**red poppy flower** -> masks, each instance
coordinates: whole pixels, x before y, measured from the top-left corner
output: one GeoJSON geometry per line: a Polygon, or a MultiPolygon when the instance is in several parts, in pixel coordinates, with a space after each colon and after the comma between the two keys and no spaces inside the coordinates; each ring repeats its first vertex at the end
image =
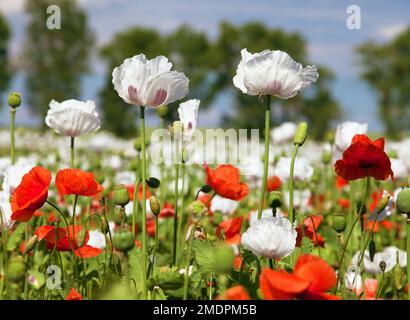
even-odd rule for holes
{"type": "Polygon", "coordinates": [[[38,241],[44,240],[50,245],[54,247],[54,244],[60,239],[65,237],[66,236],[66,232],[63,228],[51,226],[49,225],[45,225],[37,228],[37,230],[33,233],[38,236],[38,241]]]}
{"type": "Polygon", "coordinates": [[[83,300],[83,299],[82,295],[75,290],[75,288],[72,288],[67,297],[66,300],[83,300]]]}
{"type": "Polygon", "coordinates": [[[279,190],[282,184],[282,183],[281,179],[277,176],[271,176],[267,181],[267,191],[270,192],[274,191],[279,190]]]}
{"type": "Polygon", "coordinates": [[[221,236],[221,232],[223,229],[224,233],[225,241],[228,244],[239,244],[241,239],[240,231],[241,231],[242,224],[243,220],[243,216],[235,218],[234,218],[222,221],[219,225],[216,231],[217,236],[221,236]]]}
{"type": "Polygon", "coordinates": [[[323,216],[321,215],[312,215],[310,216],[304,220],[303,225],[303,234],[302,231],[302,226],[300,225],[296,227],[297,235],[296,244],[297,248],[301,246],[303,236],[308,237],[313,243],[316,246],[324,247],[325,242],[323,237],[317,232],[318,228],[323,220],[323,216]]]}
{"type": "Polygon", "coordinates": [[[378,280],[376,279],[366,279],[365,282],[365,300],[376,300],[377,291],[378,285],[378,280]]]}
{"type": "Polygon", "coordinates": [[[340,176],[337,176],[336,179],[336,187],[338,190],[342,190],[343,188],[349,184],[349,182],[344,179],[340,176]]]}
{"type": "Polygon", "coordinates": [[[351,206],[350,205],[349,199],[345,198],[339,198],[338,201],[339,206],[344,209],[347,209],[351,206]]]}
{"type": "Polygon", "coordinates": [[[212,187],[214,191],[222,197],[237,201],[241,200],[247,196],[249,192],[248,187],[246,184],[240,182],[240,174],[238,169],[231,165],[221,165],[214,170],[213,170],[206,165],[203,165],[206,171],[207,179],[207,184],[212,187]]]}
{"type": "Polygon", "coordinates": [[[390,160],[384,151],[384,138],[381,138],[375,141],[371,141],[366,135],[357,134],[352,138],[352,143],[345,151],[341,160],[336,160],[335,169],[336,173],[344,179],[348,181],[360,179],[369,176],[374,178],[377,180],[386,180],[389,176],[393,177],[390,160]]]}
{"type": "Polygon", "coordinates": [[[336,274],[332,267],[328,265],[325,261],[314,255],[301,255],[298,260],[292,273],[288,273],[284,271],[276,271],[266,268],[262,271],[260,278],[260,288],[265,299],[270,300],[286,300],[295,298],[309,300],[328,300],[338,299],[340,298],[325,293],[336,285],[336,274]]]}
{"type": "Polygon", "coordinates": [[[159,218],[166,218],[173,217],[174,215],[174,207],[170,204],[167,202],[165,202],[164,205],[161,210],[159,216],[159,218]]]}
{"type": "Polygon", "coordinates": [[[15,190],[12,196],[11,201],[12,214],[11,219],[18,221],[25,222],[29,221],[35,212],[43,206],[47,199],[48,195],[48,190],[51,180],[51,173],[42,167],[36,166],[31,169],[28,173],[24,175],[20,184],[15,190]]]}
{"type": "Polygon", "coordinates": [[[93,196],[103,191],[103,187],[96,181],[95,181],[93,173],[84,172],[78,169],[63,169],[58,172],[55,180],[58,191],[61,195],[93,196]]]}
{"type": "Polygon", "coordinates": [[[250,300],[249,294],[248,293],[244,287],[240,285],[236,286],[235,286],[225,291],[222,295],[217,297],[216,300],[250,300]]]}

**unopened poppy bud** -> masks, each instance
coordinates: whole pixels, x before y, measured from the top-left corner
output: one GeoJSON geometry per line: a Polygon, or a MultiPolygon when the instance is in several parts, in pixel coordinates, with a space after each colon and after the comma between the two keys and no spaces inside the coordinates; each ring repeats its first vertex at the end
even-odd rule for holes
{"type": "Polygon", "coordinates": [[[149,199],[149,202],[152,213],[156,216],[157,215],[160,213],[160,203],[159,199],[155,196],[151,196],[149,199]]]}
{"type": "Polygon", "coordinates": [[[297,145],[302,146],[306,140],[307,136],[307,132],[308,126],[306,122],[302,122],[300,123],[299,123],[294,139],[294,144],[297,145]]]}
{"type": "Polygon", "coordinates": [[[208,193],[212,191],[212,187],[209,186],[209,185],[205,185],[201,187],[200,191],[204,193],[208,193]]]}
{"type": "Polygon", "coordinates": [[[376,251],[376,244],[374,240],[372,239],[369,244],[369,251],[370,261],[374,262],[374,258],[376,251]]]}
{"type": "Polygon", "coordinates": [[[20,93],[16,92],[11,92],[8,97],[8,105],[12,108],[16,108],[20,106],[21,104],[21,97],[20,93]]]}
{"type": "Polygon", "coordinates": [[[331,152],[325,151],[322,155],[322,160],[324,164],[329,164],[332,160],[332,156],[331,152]]]}
{"type": "Polygon", "coordinates": [[[116,207],[114,213],[114,220],[116,224],[121,224],[125,221],[126,217],[125,208],[123,207],[116,207]]]}
{"type": "Polygon", "coordinates": [[[10,258],[7,270],[7,276],[9,280],[14,281],[18,281],[24,278],[25,276],[25,269],[24,258],[21,256],[14,256],[10,258]]]}
{"type": "Polygon", "coordinates": [[[379,201],[377,205],[376,210],[378,214],[382,212],[386,207],[388,204],[390,199],[390,195],[385,195],[387,196],[383,196],[381,200],[379,201]]]}
{"type": "Polygon", "coordinates": [[[163,106],[162,106],[156,109],[157,113],[159,117],[164,118],[166,115],[168,111],[168,107],[165,105],[163,106]]]}
{"type": "Polygon", "coordinates": [[[122,252],[126,252],[130,250],[134,247],[135,243],[134,242],[134,236],[132,232],[129,227],[119,227],[119,228],[115,230],[113,238],[113,245],[115,250],[122,252]]]}
{"type": "Polygon", "coordinates": [[[282,204],[282,193],[279,191],[272,191],[274,192],[270,192],[268,198],[268,203],[271,208],[276,208],[281,206],[282,204]]]}
{"type": "Polygon", "coordinates": [[[346,215],[342,213],[338,213],[334,216],[333,221],[333,226],[334,230],[338,233],[342,233],[346,228],[346,223],[347,223],[346,219],[346,215]]]}
{"type": "Polygon", "coordinates": [[[150,177],[147,181],[148,186],[151,188],[155,189],[159,187],[160,185],[160,180],[156,179],[158,178],[150,177]]]}
{"type": "Polygon", "coordinates": [[[393,271],[393,278],[394,286],[396,289],[397,290],[401,290],[402,288],[402,270],[399,264],[398,263],[394,266],[393,271]]]}
{"type": "Polygon", "coordinates": [[[25,244],[24,251],[24,255],[25,255],[32,251],[35,245],[36,245],[38,241],[38,237],[37,235],[33,235],[25,244]]]}
{"type": "Polygon", "coordinates": [[[188,206],[186,209],[188,215],[198,219],[205,215],[208,211],[208,209],[202,201],[197,200],[188,205],[188,206]]]}
{"type": "Polygon", "coordinates": [[[118,205],[124,207],[129,203],[130,199],[129,193],[125,185],[119,185],[115,187],[114,192],[114,200],[117,206],[118,205]]]}
{"type": "Polygon", "coordinates": [[[181,137],[183,134],[183,125],[181,121],[174,121],[170,131],[172,136],[177,137],[181,137]]]}
{"type": "Polygon", "coordinates": [[[215,251],[215,264],[218,272],[225,273],[223,272],[228,272],[232,269],[234,262],[234,257],[235,259],[234,253],[232,247],[224,244],[225,245],[218,246],[215,251]]]}
{"type": "Polygon", "coordinates": [[[85,243],[86,238],[87,234],[87,233],[85,228],[81,228],[77,235],[77,243],[79,247],[82,247],[85,243]]]}
{"type": "Polygon", "coordinates": [[[101,228],[102,232],[106,234],[109,230],[109,224],[107,220],[104,216],[101,216],[101,228]]]}
{"type": "Polygon", "coordinates": [[[379,264],[380,270],[384,273],[386,269],[387,266],[385,261],[381,261],[379,264]]]}
{"type": "Polygon", "coordinates": [[[410,216],[410,188],[406,187],[400,191],[397,197],[396,204],[398,211],[401,213],[408,214],[406,215],[410,216]]]}
{"type": "Polygon", "coordinates": [[[34,289],[38,290],[44,287],[45,283],[45,278],[43,274],[37,271],[30,271],[27,279],[29,285],[34,289]]]}

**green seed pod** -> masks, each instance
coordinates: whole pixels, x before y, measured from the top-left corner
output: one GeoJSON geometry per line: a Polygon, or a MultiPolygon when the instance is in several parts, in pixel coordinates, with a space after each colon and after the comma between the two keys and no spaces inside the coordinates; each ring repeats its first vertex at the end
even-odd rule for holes
{"type": "Polygon", "coordinates": [[[294,144],[297,145],[302,146],[306,140],[307,136],[307,134],[308,126],[306,122],[302,122],[300,123],[299,123],[294,139],[294,144]]]}
{"type": "Polygon", "coordinates": [[[152,212],[155,216],[159,214],[161,208],[159,199],[155,196],[154,195],[150,197],[149,201],[150,207],[152,212]]]}
{"type": "Polygon", "coordinates": [[[227,245],[219,245],[215,250],[215,263],[217,271],[222,273],[227,272],[228,272],[233,268],[234,260],[234,253],[232,247],[227,245]]]}
{"type": "MultiPolygon", "coordinates": [[[[142,150],[142,139],[141,137],[137,137],[134,142],[134,146],[135,150],[140,151],[142,150]]],[[[145,146],[147,146],[147,141],[145,141],[145,146]]]]}
{"type": "Polygon", "coordinates": [[[190,216],[196,219],[198,219],[207,214],[208,210],[208,209],[205,205],[205,204],[198,200],[196,200],[187,206],[186,211],[188,214],[190,216]]]}
{"type": "Polygon", "coordinates": [[[45,283],[45,278],[43,274],[37,271],[30,271],[27,279],[28,280],[28,284],[34,289],[38,290],[44,287],[45,283]]]}
{"type": "Polygon", "coordinates": [[[393,278],[394,286],[396,289],[397,290],[401,290],[402,288],[402,270],[399,264],[396,264],[393,269],[393,278]]]}
{"type": "Polygon", "coordinates": [[[272,191],[274,192],[270,192],[268,196],[268,203],[271,208],[277,208],[281,206],[282,204],[282,193],[279,191],[272,191]]]}
{"type": "Polygon", "coordinates": [[[398,211],[401,213],[407,214],[409,217],[410,213],[410,188],[406,187],[400,191],[397,197],[396,204],[398,211]]]}
{"type": "Polygon", "coordinates": [[[122,207],[124,207],[129,203],[130,199],[129,193],[125,185],[119,185],[115,187],[114,192],[114,200],[116,204],[122,207]]]}
{"type": "Polygon", "coordinates": [[[7,275],[9,280],[17,282],[25,277],[25,268],[24,259],[22,256],[18,255],[19,256],[14,256],[10,258],[7,270],[7,275]]]}
{"type": "Polygon", "coordinates": [[[16,92],[11,92],[8,97],[8,105],[12,108],[16,108],[20,106],[21,104],[21,97],[20,93],[16,92]]]}
{"type": "Polygon", "coordinates": [[[369,249],[370,261],[374,262],[374,256],[376,252],[376,244],[374,240],[372,239],[369,244],[369,249]]]}
{"type": "Polygon", "coordinates": [[[147,181],[148,186],[151,188],[155,189],[159,187],[160,185],[160,180],[156,179],[158,178],[150,177],[147,181]]]}
{"type": "Polygon", "coordinates": [[[32,251],[36,244],[37,244],[38,240],[38,236],[37,235],[33,235],[25,244],[24,251],[24,255],[25,255],[32,251]]]}
{"type": "Polygon", "coordinates": [[[120,225],[120,224],[124,223],[124,222],[126,218],[125,208],[123,207],[116,207],[114,211],[114,221],[115,223],[120,225]]]}
{"type": "Polygon", "coordinates": [[[113,245],[115,249],[116,250],[122,252],[126,252],[130,250],[134,247],[135,243],[134,242],[134,236],[131,231],[129,227],[125,226],[124,227],[120,227],[116,230],[115,230],[113,238],[113,245]]]}
{"type": "Polygon", "coordinates": [[[346,220],[346,215],[342,213],[338,213],[334,216],[333,221],[333,229],[338,233],[342,233],[346,228],[347,221],[346,220]]]}
{"type": "Polygon", "coordinates": [[[378,203],[376,209],[378,214],[382,212],[386,207],[388,204],[390,199],[390,195],[386,195],[388,196],[383,196],[381,200],[378,203]]]}

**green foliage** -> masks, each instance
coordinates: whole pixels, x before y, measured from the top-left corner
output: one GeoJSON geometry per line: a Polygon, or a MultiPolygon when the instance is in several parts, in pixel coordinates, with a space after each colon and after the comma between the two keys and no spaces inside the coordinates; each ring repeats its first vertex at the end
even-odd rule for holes
{"type": "Polygon", "coordinates": [[[0,12],[0,94],[7,88],[11,77],[9,64],[8,63],[8,45],[10,37],[10,30],[7,22],[0,12]]]}
{"type": "Polygon", "coordinates": [[[15,251],[16,249],[20,244],[23,240],[25,231],[25,225],[24,223],[20,223],[14,231],[8,240],[7,246],[7,250],[10,251],[15,251]]]}
{"type": "Polygon", "coordinates": [[[77,1],[69,0],[32,0],[27,2],[26,9],[29,19],[27,27],[27,36],[25,46],[25,66],[27,77],[28,103],[39,116],[44,117],[49,107],[49,102],[53,99],[60,101],[79,97],[81,86],[81,78],[88,70],[88,58],[94,42],[94,38],[88,27],[86,14],[77,6],[77,1]],[[51,30],[47,28],[46,22],[50,15],[46,12],[49,5],[58,5],[61,9],[61,29],[51,30]]]}
{"type": "Polygon", "coordinates": [[[206,274],[212,273],[212,272],[216,271],[216,266],[215,247],[211,243],[204,241],[195,240],[192,247],[195,254],[195,259],[198,265],[200,271],[206,274]]]}
{"type": "Polygon", "coordinates": [[[410,62],[408,58],[410,50],[410,26],[390,42],[386,44],[378,44],[371,42],[364,43],[357,48],[357,52],[363,69],[362,73],[362,77],[378,93],[379,113],[380,119],[384,122],[387,133],[394,138],[398,138],[403,131],[408,129],[408,123],[410,119],[410,80],[409,76],[410,70],[410,62]]]}

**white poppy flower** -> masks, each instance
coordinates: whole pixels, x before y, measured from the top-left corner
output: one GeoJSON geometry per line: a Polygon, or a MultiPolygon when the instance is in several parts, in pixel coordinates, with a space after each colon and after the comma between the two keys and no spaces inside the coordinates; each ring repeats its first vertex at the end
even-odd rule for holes
{"type": "Polygon", "coordinates": [[[113,70],[112,76],[112,80],[114,87],[118,94],[126,103],[146,107],[159,107],[173,102],[183,98],[189,93],[188,86],[189,80],[182,72],[171,71],[172,65],[165,56],[158,56],[151,60],[147,59],[144,54],[140,54],[131,58],[125,59],[121,65],[113,70]]]}
{"type": "Polygon", "coordinates": [[[247,249],[251,251],[256,255],[265,257],[271,259],[282,258],[291,254],[295,248],[297,233],[288,219],[279,217],[271,219],[261,219],[257,221],[243,233],[241,240],[241,244],[247,249]]]}
{"type": "Polygon", "coordinates": [[[64,136],[77,137],[89,133],[97,131],[101,125],[94,101],[88,101],[84,102],[72,99],[59,103],[54,100],[50,101],[50,108],[45,119],[46,125],[53,129],[58,133],[64,136]]]}
{"type": "Polygon", "coordinates": [[[234,85],[244,93],[250,95],[273,95],[283,99],[288,99],[296,96],[298,92],[308,87],[311,83],[316,81],[319,76],[316,66],[308,66],[304,69],[301,64],[295,61],[285,52],[278,50],[273,51],[269,50],[265,50],[259,53],[249,53],[246,48],[241,50],[242,59],[237,68],[236,74],[233,80],[234,85]]]}
{"type": "Polygon", "coordinates": [[[105,248],[106,244],[106,239],[104,234],[98,230],[90,230],[89,233],[89,239],[87,243],[89,245],[93,247],[101,249],[105,248]]]}
{"type": "Polygon", "coordinates": [[[220,211],[223,215],[229,215],[233,213],[237,208],[239,204],[239,202],[237,201],[221,197],[217,195],[212,199],[210,208],[212,212],[220,211]]]}
{"type": "Polygon", "coordinates": [[[362,285],[363,287],[362,278],[360,272],[360,268],[355,265],[350,265],[352,266],[349,266],[345,275],[345,284],[346,288],[351,290],[355,292],[356,294],[360,294],[362,291],[362,285]]]}
{"type": "Polygon", "coordinates": [[[24,175],[30,171],[35,165],[33,162],[27,161],[29,162],[20,162],[19,164],[7,166],[4,171],[4,178],[2,186],[2,190],[6,192],[11,195],[14,191],[19,185],[24,175]]]}
{"type": "Polygon", "coordinates": [[[180,104],[178,110],[180,121],[182,122],[184,129],[184,135],[190,137],[196,129],[197,125],[198,107],[199,109],[200,100],[196,99],[191,99],[180,104]]]}
{"type": "MultiPolygon", "coordinates": [[[[4,191],[0,191],[0,215],[2,215],[3,224],[5,229],[7,230],[13,225],[13,221],[11,219],[12,211],[10,201],[10,194],[4,191]]],[[[0,222],[0,230],[2,230],[2,225],[0,222]]]]}
{"type": "Polygon", "coordinates": [[[347,121],[337,126],[335,137],[335,144],[338,151],[343,152],[351,145],[352,138],[357,134],[366,134],[368,129],[368,125],[364,122],[363,124],[355,122],[347,121]]]}
{"type": "Polygon", "coordinates": [[[273,142],[279,144],[285,143],[290,141],[293,140],[297,129],[297,125],[295,123],[291,122],[284,122],[279,126],[271,130],[271,137],[273,142]]]}
{"type": "MultiPolygon", "coordinates": [[[[258,211],[256,210],[254,210],[250,212],[249,222],[249,226],[251,226],[252,227],[258,219],[258,211]]],[[[270,208],[262,210],[262,213],[261,218],[264,219],[274,219],[273,213],[272,212],[272,208],[270,208]]],[[[280,208],[276,208],[276,217],[284,217],[283,213],[280,208]]]]}
{"type": "MultiPolygon", "coordinates": [[[[307,159],[302,157],[298,157],[295,161],[294,170],[294,180],[299,181],[305,181],[310,179],[313,174],[314,170],[312,166],[308,163],[307,159]]],[[[291,157],[281,157],[275,166],[274,171],[277,176],[283,181],[287,181],[290,179],[290,175],[291,157]]]]}

